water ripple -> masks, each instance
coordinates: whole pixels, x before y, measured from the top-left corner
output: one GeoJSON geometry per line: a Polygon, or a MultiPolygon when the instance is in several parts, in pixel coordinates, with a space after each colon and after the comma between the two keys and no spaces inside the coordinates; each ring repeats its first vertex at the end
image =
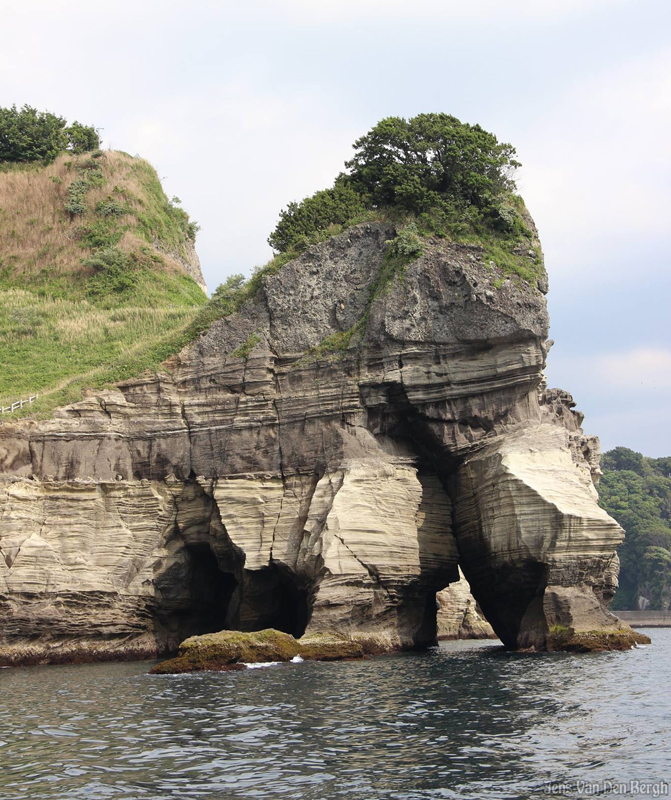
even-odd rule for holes
{"type": "Polygon", "coordinates": [[[461,642],[447,644],[427,654],[402,654],[364,662],[292,664],[240,672],[171,676],[147,676],[148,663],[10,669],[0,672],[4,712],[0,721],[0,799],[5,800],[154,800],[200,798],[330,798],[399,800],[551,797],[547,783],[669,781],[671,726],[669,717],[668,664],[671,657],[671,630],[656,630],[654,646],[625,653],[573,656],[560,654],[530,655],[506,653],[489,643],[461,642]]]}

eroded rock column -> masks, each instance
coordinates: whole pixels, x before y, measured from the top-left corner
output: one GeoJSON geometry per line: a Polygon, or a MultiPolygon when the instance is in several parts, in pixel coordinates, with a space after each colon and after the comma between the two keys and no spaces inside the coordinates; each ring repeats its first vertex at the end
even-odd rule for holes
{"type": "Polygon", "coordinates": [[[588,464],[574,462],[568,444],[568,432],[550,424],[536,424],[498,440],[467,458],[459,469],[455,481],[456,508],[455,529],[462,567],[474,594],[499,637],[509,647],[545,649],[549,631],[555,626],[570,627],[578,633],[616,629],[622,625],[605,607],[616,586],[617,562],[614,550],[624,536],[620,527],[597,504],[588,464]]]}
{"type": "Polygon", "coordinates": [[[353,635],[376,636],[392,647],[425,646],[436,638],[436,591],[458,578],[456,548],[451,532],[451,508],[449,499],[435,475],[421,475],[411,465],[363,461],[346,463],[342,469],[324,476],[317,486],[306,525],[307,538],[304,545],[304,558],[317,560],[319,570],[309,631],[333,630],[353,635]]]}

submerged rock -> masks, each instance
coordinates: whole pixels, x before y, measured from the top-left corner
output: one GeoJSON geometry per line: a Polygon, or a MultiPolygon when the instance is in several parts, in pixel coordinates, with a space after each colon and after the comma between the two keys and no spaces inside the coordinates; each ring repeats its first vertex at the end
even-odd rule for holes
{"type": "Polygon", "coordinates": [[[597,504],[598,440],[584,435],[570,394],[544,388],[543,370],[549,345],[544,275],[532,285],[493,266],[482,247],[427,240],[423,254],[394,277],[381,278],[393,226],[366,222],[311,248],[264,281],[255,299],[220,321],[165,365],[166,373],[131,380],[62,409],[46,422],[22,422],[0,426],[0,659],[76,660],[100,653],[150,657],[170,653],[189,635],[225,628],[252,631],[272,627],[296,636],[332,631],[348,639],[373,638],[381,649],[424,647],[436,641],[436,593],[459,579],[459,563],[483,612],[506,646],[545,649],[552,626],[618,631],[622,626],[606,608],[616,588],[621,529],[597,504]]]}
{"type": "Polygon", "coordinates": [[[226,631],[191,637],[181,643],[177,657],[157,665],[151,669],[151,674],[168,674],[207,670],[221,670],[233,668],[242,668],[245,663],[287,662],[298,655],[297,644],[293,636],[273,629],[267,629],[262,631],[246,633],[235,631],[226,631]]]}

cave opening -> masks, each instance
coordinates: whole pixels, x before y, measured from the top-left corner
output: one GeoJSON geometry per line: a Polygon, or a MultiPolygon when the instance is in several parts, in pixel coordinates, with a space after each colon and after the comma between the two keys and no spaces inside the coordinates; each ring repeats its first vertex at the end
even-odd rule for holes
{"type": "Polygon", "coordinates": [[[186,545],[190,565],[189,584],[188,590],[191,614],[194,620],[195,633],[199,634],[215,632],[226,628],[233,596],[238,586],[238,581],[233,573],[222,571],[215,555],[208,544],[186,545]]]}
{"type": "Polygon", "coordinates": [[[248,631],[272,628],[288,633],[297,638],[303,635],[309,621],[311,609],[310,591],[307,584],[301,584],[288,568],[281,563],[273,562],[270,566],[255,570],[245,570],[240,604],[235,618],[230,620],[230,627],[248,631]]]}
{"type": "Polygon", "coordinates": [[[287,568],[276,564],[278,583],[277,628],[292,635],[296,638],[300,638],[304,633],[308,624],[311,610],[309,592],[307,586],[301,586],[287,568]]]}

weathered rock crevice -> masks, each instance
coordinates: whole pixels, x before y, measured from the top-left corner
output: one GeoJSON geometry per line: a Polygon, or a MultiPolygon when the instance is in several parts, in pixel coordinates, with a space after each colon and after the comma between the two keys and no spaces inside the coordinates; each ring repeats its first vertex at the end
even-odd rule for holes
{"type": "Polygon", "coordinates": [[[256,301],[218,322],[169,363],[170,372],[138,378],[57,411],[51,421],[5,424],[0,430],[0,657],[9,661],[151,655],[174,649],[181,637],[221,626],[249,631],[271,626],[295,635],[325,631],[377,639],[386,648],[430,645],[436,638],[436,593],[459,581],[459,563],[484,614],[507,646],[544,648],[553,627],[567,626],[574,630],[610,630],[619,624],[606,608],[617,581],[616,549],[623,532],[598,506],[593,483],[599,476],[598,441],[583,434],[569,394],[543,388],[548,322],[543,292],[486,264],[477,247],[427,241],[423,255],[381,292],[374,291],[392,229],[381,223],[365,223],[312,248],[265,281],[256,301]],[[348,330],[367,313],[367,326],[342,350],[319,356],[318,346],[335,333],[348,330]],[[233,355],[252,333],[260,340],[245,359],[233,355]]]}

